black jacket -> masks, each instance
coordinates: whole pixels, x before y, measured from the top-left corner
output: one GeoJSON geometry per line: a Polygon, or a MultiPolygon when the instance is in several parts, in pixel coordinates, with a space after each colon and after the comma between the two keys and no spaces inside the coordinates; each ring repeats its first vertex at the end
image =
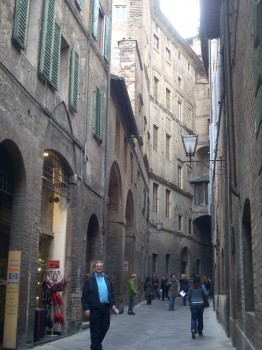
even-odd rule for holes
{"type": "MultiPolygon", "coordinates": [[[[96,281],[95,273],[93,272],[92,272],[89,277],[88,276],[85,280],[81,299],[83,308],[84,311],[89,310],[100,305],[99,295],[97,282],[96,281]]],[[[109,278],[108,276],[104,275],[105,281],[107,285],[108,289],[109,304],[110,306],[114,305],[114,297],[112,283],[109,278]]]]}

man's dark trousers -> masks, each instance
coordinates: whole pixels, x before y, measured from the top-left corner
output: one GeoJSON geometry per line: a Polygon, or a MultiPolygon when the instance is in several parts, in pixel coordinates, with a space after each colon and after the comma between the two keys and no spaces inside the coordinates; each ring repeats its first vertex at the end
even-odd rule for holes
{"type": "Polygon", "coordinates": [[[110,324],[110,309],[109,304],[102,304],[98,307],[90,309],[90,330],[91,344],[90,349],[93,350],[101,350],[103,349],[102,344],[102,342],[109,328],[110,324]]]}

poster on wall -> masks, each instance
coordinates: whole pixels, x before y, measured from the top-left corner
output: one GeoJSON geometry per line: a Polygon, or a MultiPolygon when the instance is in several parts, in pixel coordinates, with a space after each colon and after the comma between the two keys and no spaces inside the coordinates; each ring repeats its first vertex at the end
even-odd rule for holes
{"type": "Polygon", "coordinates": [[[19,291],[20,277],[21,255],[21,251],[9,251],[7,271],[6,299],[5,308],[4,336],[3,343],[3,347],[6,349],[15,349],[16,347],[17,328],[18,310],[19,291]]]}

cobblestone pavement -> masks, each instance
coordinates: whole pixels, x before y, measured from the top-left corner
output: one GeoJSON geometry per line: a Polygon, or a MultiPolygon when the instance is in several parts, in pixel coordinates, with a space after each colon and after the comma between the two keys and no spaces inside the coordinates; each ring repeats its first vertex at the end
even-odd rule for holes
{"type": "MultiPolygon", "coordinates": [[[[190,331],[190,320],[191,316],[189,306],[182,306],[179,297],[174,311],[168,311],[167,301],[154,300],[150,306],[143,302],[137,305],[134,310],[136,315],[128,315],[125,310],[122,315],[112,315],[110,328],[103,342],[103,350],[135,350],[178,349],[189,350],[197,348],[212,350],[225,350],[234,349],[220,324],[217,322],[216,315],[210,302],[211,307],[205,309],[204,314],[204,324],[203,337],[196,336],[196,339],[192,339],[190,331]]],[[[90,339],[89,328],[74,335],[57,340],[34,347],[38,350],[53,350],[57,349],[66,350],[87,350],[90,346],[90,339]]]]}

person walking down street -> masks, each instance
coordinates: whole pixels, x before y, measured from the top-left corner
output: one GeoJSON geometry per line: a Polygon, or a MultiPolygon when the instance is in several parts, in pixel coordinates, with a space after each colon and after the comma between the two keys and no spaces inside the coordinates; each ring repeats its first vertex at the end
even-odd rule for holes
{"type": "Polygon", "coordinates": [[[152,298],[154,293],[153,289],[153,285],[150,277],[146,277],[145,283],[144,284],[145,298],[147,302],[147,305],[151,305],[152,302],[152,298]]]}
{"type": "Polygon", "coordinates": [[[190,301],[191,319],[191,330],[192,338],[195,339],[196,337],[197,331],[200,336],[204,335],[203,334],[203,330],[204,326],[203,324],[204,302],[204,297],[208,297],[208,293],[205,287],[201,282],[201,278],[198,275],[194,277],[192,286],[189,290],[188,297],[189,303],[190,301]]]}
{"type": "Polygon", "coordinates": [[[103,350],[102,343],[104,338],[109,328],[110,324],[110,309],[114,307],[114,295],[113,290],[112,283],[108,276],[103,272],[104,266],[102,261],[100,259],[94,263],[93,271],[90,275],[86,277],[83,288],[81,301],[85,316],[89,317],[90,325],[91,350],[103,350]]]}
{"type": "Polygon", "coordinates": [[[168,300],[168,289],[167,284],[168,280],[165,275],[162,275],[161,283],[160,284],[160,288],[162,292],[162,300],[165,300],[165,296],[168,300]]]}
{"type": "Polygon", "coordinates": [[[128,314],[131,315],[135,315],[135,313],[133,311],[135,301],[135,297],[137,293],[137,288],[136,290],[135,282],[136,274],[132,274],[131,277],[128,282],[128,287],[129,301],[128,314]]]}
{"type": "Polygon", "coordinates": [[[186,305],[186,303],[189,287],[189,280],[187,279],[185,274],[182,274],[181,277],[180,281],[179,279],[180,287],[180,292],[184,292],[185,293],[183,297],[182,295],[183,305],[186,305]]]}
{"type": "Polygon", "coordinates": [[[169,280],[167,284],[169,288],[168,289],[168,301],[169,311],[174,311],[175,301],[176,296],[178,295],[179,289],[179,284],[175,276],[175,274],[172,274],[170,279],[169,280]]]}
{"type": "Polygon", "coordinates": [[[157,299],[160,300],[159,287],[159,280],[156,275],[157,274],[153,273],[152,278],[152,282],[154,290],[155,297],[159,298],[157,299]]]}

